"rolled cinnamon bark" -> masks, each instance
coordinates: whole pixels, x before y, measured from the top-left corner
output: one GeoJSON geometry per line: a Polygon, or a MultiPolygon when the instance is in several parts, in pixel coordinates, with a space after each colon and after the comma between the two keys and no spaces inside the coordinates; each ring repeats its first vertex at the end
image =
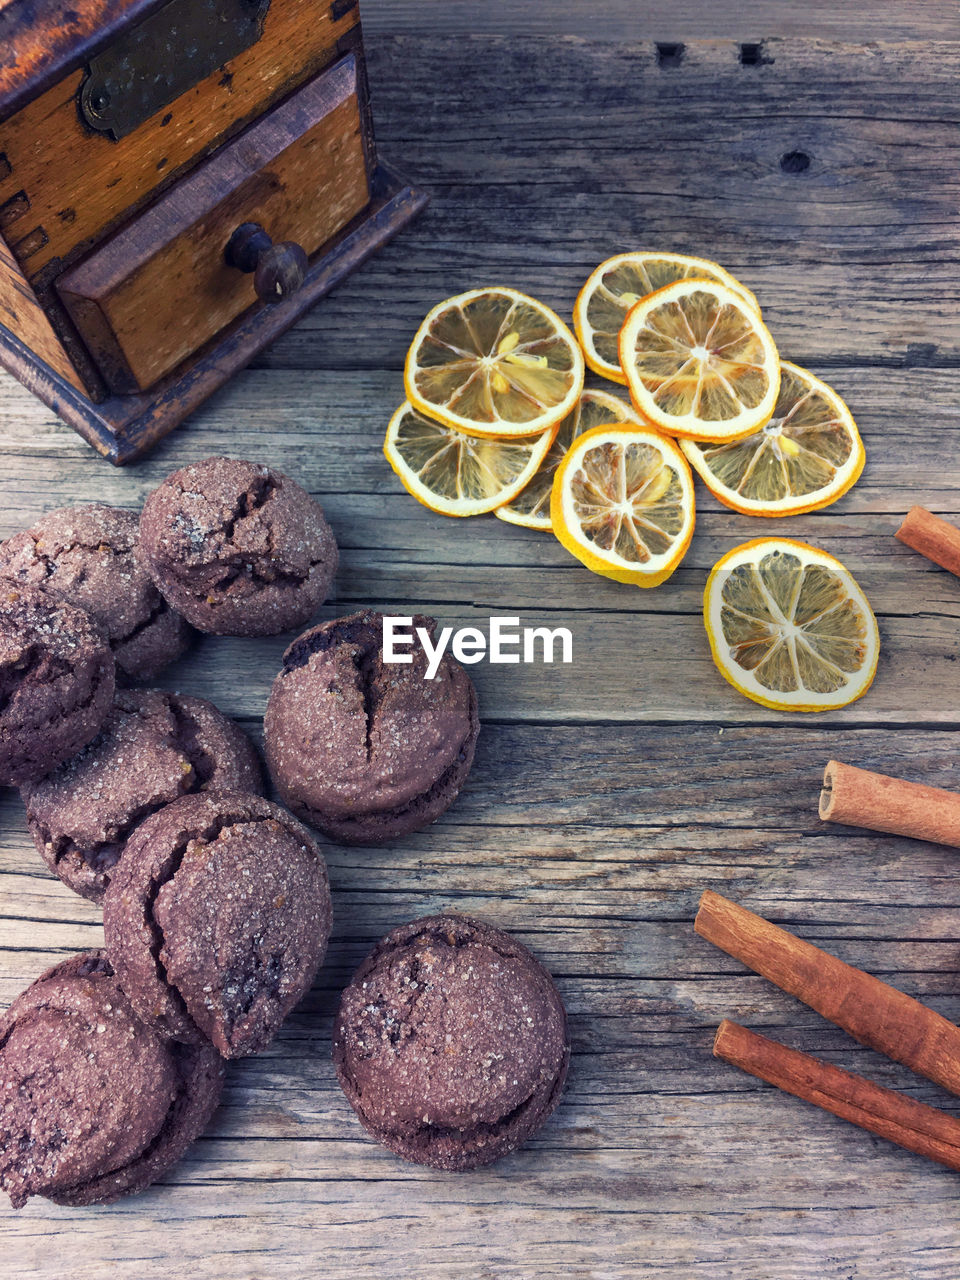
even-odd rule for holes
{"type": "Polygon", "coordinates": [[[858,1042],[877,1050],[960,1097],[960,1028],[938,1013],[913,998],[709,890],[703,893],[694,926],[698,934],[851,1034],[858,1042]]]}
{"type": "Polygon", "coordinates": [[[882,1137],[955,1170],[960,1170],[960,1120],[945,1113],[753,1032],[725,1019],[716,1032],[714,1055],[779,1088],[882,1137]]]}
{"type": "Polygon", "coordinates": [[[867,771],[832,759],[826,766],[819,804],[819,816],[825,820],[920,839],[960,848],[960,794],[867,771]]]}
{"type": "Polygon", "coordinates": [[[909,511],[896,535],[897,539],[949,571],[960,576],[960,528],[934,515],[923,507],[915,506],[909,511]]]}

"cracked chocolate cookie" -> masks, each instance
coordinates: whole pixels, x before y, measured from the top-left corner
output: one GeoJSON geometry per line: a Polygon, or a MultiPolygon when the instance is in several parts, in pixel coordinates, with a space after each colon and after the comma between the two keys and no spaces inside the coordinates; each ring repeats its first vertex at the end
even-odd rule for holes
{"type": "Polygon", "coordinates": [[[237,790],[260,793],[262,780],[255,749],[241,729],[206,700],[154,690],[118,690],[110,715],[96,740],[41,781],[22,788],[30,832],[47,866],[74,892],[100,903],[130,833],[148,816],[185,794],[211,790],[237,790]]]}
{"type": "Polygon", "coordinates": [[[108,640],[120,673],[138,681],[148,679],[187,650],[193,633],[185,619],[168,605],[152,581],[138,554],[138,514],[99,503],[86,506],[54,510],[43,517],[31,528],[0,543],[0,576],[21,583],[39,586],[87,612],[108,640]]]}
{"type": "Polygon", "coordinates": [[[168,1171],[205,1127],[219,1102],[225,1066],[210,1044],[184,1046],[167,1041],[136,1018],[102,951],[78,954],[48,970],[15,1000],[0,1020],[0,1184],[18,1209],[34,1194],[73,1206],[109,1202],[147,1187],[168,1171]]]}
{"type": "Polygon", "coordinates": [[[108,713],[115,693],[115,663],[108,645],[85,612],[38,588],[0,580],[0,785],[18,785],[38,779],[84,747],[97,735],[108,713]]]}
{"type": "Polygon", "coordinates": [[[233,1058],[261,1050],[274,1037],[285,1017],[307,992],[322,961],[333,919],[325,861],[309,833],[280,807],[253,795],[219,792],[184,797],[145,820],[131,836],[104,898],[104,926],[107,952],[126,995],[139,1015],[162,1033],[190,1044],[208,1039],[224,1057],[233,1058]]]}
{"type": "Polygon", "coordinates": [[[174,472],[147,498],[140,521],[141,550],[152,575],[164,597],[198,629],[211,634],[272,635],[301,625],[312,617],[328,595],[337,567],[338,554],[335,539],[318,503],[290,478],[265,466],[217,456],[174,472]]]}
{"type": "MultiPolygon", "coordinates": [[[[282,799],[296,814],[331,838],[342,843],[380,843],[411,833],[436,820],[456,798],[470,770],[480,725],[474,684],[459,663],[446,655],[434,680],[426,679],[427,658],[420,643],[414,643],[409,664],[384,664],[382,650],[383,615],[369,611],[335,619],[305,632],[287,648],[269,700],[264,723],[268,767],[282,799]]],[[[433,620],[416,616],[413,627],[434,628],[433,620]]]]}
{"type": "Polygon", "coordinates": [[[442,915],[416,920],[389,933],[362,963],[344,992],[334,1030],[333,1056],[340,1084],[365,1129],[379,1142],[404,1159],[446,1170],[464,1170],[490,1163],[521,1145],[542,1126],[557,1104],[565,1081],[570,1054],[565,1011],[552,978],[526,948],[502,931],[465,916],[442,915]]]}

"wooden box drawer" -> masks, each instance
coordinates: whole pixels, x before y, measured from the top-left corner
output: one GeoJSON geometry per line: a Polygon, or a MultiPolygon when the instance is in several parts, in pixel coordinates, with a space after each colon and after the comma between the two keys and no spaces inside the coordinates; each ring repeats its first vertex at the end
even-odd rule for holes
{"type": "Polygon", "coordinates": [[[233,233],[242,223],[259,222],[275,242],[294,241],[312,256],[370,202],[370,183],[362,133],[355,58],[351,54],[318,76],[195,169],[103,245],[57,279],[57,291],[110,389],[117,394],[146,390],[258,301],[252,277],[227,264],[225,251],[233,233]]]}

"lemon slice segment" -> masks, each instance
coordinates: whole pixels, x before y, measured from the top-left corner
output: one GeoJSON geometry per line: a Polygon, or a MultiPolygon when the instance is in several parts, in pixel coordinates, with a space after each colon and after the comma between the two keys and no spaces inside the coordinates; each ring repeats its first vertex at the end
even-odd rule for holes
{"type": "Polygon", "coordinates": [[[482,514],[515,497],[534,475],[551,446],[556,432],[555,426],[538,436],[514,441],[475,438],[424,417],[406,401],[394,414],[389,423],[384,444],[385,455],[408,492],[431,510],[450,516],[463,517],[482,514]]]}
{"type": "Polygon", "coordinates": [[[780,390],[771,420],[760,430],[732,443],[718,444],[684,440],[680,442],[686,457],[714,495],[727,506],[746,514],[772,517],[805,512],[825,507],[845,494],[860,476],[866,456],[861,438],[848,406],[830,386],[798,366],[782,361],[780,390]]]}
{"type": "Polygon", "coordinates": [[[642,587],[654,587],[665,581],[679,565],[691,541],[695,518],[694,492],[691,472],[677,444],[646,427],[600,425],[576,438],[557,469],[551,496],[551,520],[554,534],[575,557],[597,574],[642,587]]]}
{"type": "Polygon", "coordinates": [[[504,521],[530,528],[551,531],[550,504],[554,476],[557,468],[575,438],[598,425],[623,422],[643,426],[633,408],[618,396],[593,389],[583,391],[576,406],[560,425],[554,440],[534,476],[515,498],[495,510],[494,514],[504,521]]]}
{"type": "Polygon", "coordinates": [[[413,407],[426,416],[473,435],[498,438],[539,434],[558,424],[574,407],[584,384],[584,357],[572,333],[554,312],[537,301],[510,288],[475,289],[434,306],[421,325],[407,354],[404,377],[406,394],[413,407]]]}
{"type": "Polygon", "coordinates": [[[876,619],[864,594],[844,564],[823,551],[793,539],[766,538],[751,541],[730,551],[715,565],[709,577],[704,598],[704,618],[715,664],[729,683],[751,700],[773,709],[813,712],[840,708],[862,696],[873,681],[879,654],[879,636],[876,619]]]}
{"type": "Polygon", "coordinates": [[[596,373],[624,385],[627,381],[619,362],[618,337],[629,310],[642,298],[670,283],[692,277],[725,283],[759,314],[759,306],[756,296],[720,265],[708,259],[686,255],[653,251],[633,251],[615,255],[604,262],[593,271],[580,291],[573,312],[575,332],[583,349],[587,365],[596,373]]]}
{"type": "Polygon", "coordinates": [[[619,337],[620,359],[635,407],[647,422],[668,434],[713,442],[733,440],[763,428],[774,412],[780,383],[780,362],[774,341],[757,313],[725,284],[703,280],[685,280],[668,285],[638,302],[629,312],[619,337]]]}

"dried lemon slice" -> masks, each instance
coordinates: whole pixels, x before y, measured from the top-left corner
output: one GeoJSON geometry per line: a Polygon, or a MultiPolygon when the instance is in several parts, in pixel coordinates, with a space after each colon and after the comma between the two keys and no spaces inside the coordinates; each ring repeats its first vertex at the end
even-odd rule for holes
{"type": "Polygon", "coordinates": [[[555,426],[538,436],[515,440],[493,440],[473,437],[424,417],[406,401],[394,414],[389,423],[384,444],[384,454],[409,493],[434,511],[451,516],[469,516],[482,514],[515,497],[532,478],[549,450],[557,430],[555,426]]]}
{"type": "Polygon", "coordinates": [[[849,490],[862,472],[866,454],[851,412],[837,393],[828,385],[797,365],[782,362],[780,391],[772,417],[761,430],[732,443],[718,444],[684,440],[680,442],[686,457],[714,495],[727,506],[744,513],[771,517],[805,512],[827,506],[849,490]]]}
{"type": "Polygon", "coordinates": [[[556,470],[574,439],[594,427],[603,424],[626,422],[643,425],[631,406],[617,396],[599,390],[584,390],[574,408],[561,423],[551,446],[533,477],[513,500],[496,509],[494,514],[504,521],[530,528],[551,531],[550,507],[551,491],[556,470]]]}
{"type": "Polygon", "coordinates": [[[583,386],[585,361],[575,337],[554,312],[535,300],[508,288],[477,289],[448,299],[432,309],[422,323],[407,354],[404,377],[407,399],[420,413],[473,435],[499,438],[539,434],[558,424],[574,408],[583,386]]]}
{"type": "Polygon", "coordinates": [[[557,469],[551,496],[552,530],[563,545],[593,572],[642,587],[656,587],[673,573],[689,546],[695,522],[694,490],[691,472],[678,446],[672,441],[645,427],[600,425],[576,438],[557,469]]]}
{"type": "Polygon", "coordinates": [[[725,678],[746,697],[769,708],[812,712],[841,708],[864,694],[873,681],[879,655],[879,635],[875,618],[865,595],[842,563],[819,549],[792,539],[767,538],[747,542],[722,557],[709,576],[704,599],[704,619],[715,663],[725,678]]]}
{"type": "Polygon", "coordinates": [[[619,362],[618,336],[630,308],[642,298],[668,284],[687,278],[709,279],[725,283],[759,313],[759,305],[755,296],[720,265],[708,259],[686,255],[653,251],[633,251],[612,256],[594,270],[579,293],[573,313],[575,331],[583,349],[587,365],[596,373],[624,385],[627,381],[619,362]]]}
{"type": "Polygon", "coordinates": [[[669,434],[714,442],[739,438],[762,428],[769,420],[775,408],[780,380],[780,364],[776,346],[757,312],[725,284],[704,280],[685,280],[668,285],[638,302],[629,312],[619,337],[620,359],[635,407],[648,423],[669,434]]]}

